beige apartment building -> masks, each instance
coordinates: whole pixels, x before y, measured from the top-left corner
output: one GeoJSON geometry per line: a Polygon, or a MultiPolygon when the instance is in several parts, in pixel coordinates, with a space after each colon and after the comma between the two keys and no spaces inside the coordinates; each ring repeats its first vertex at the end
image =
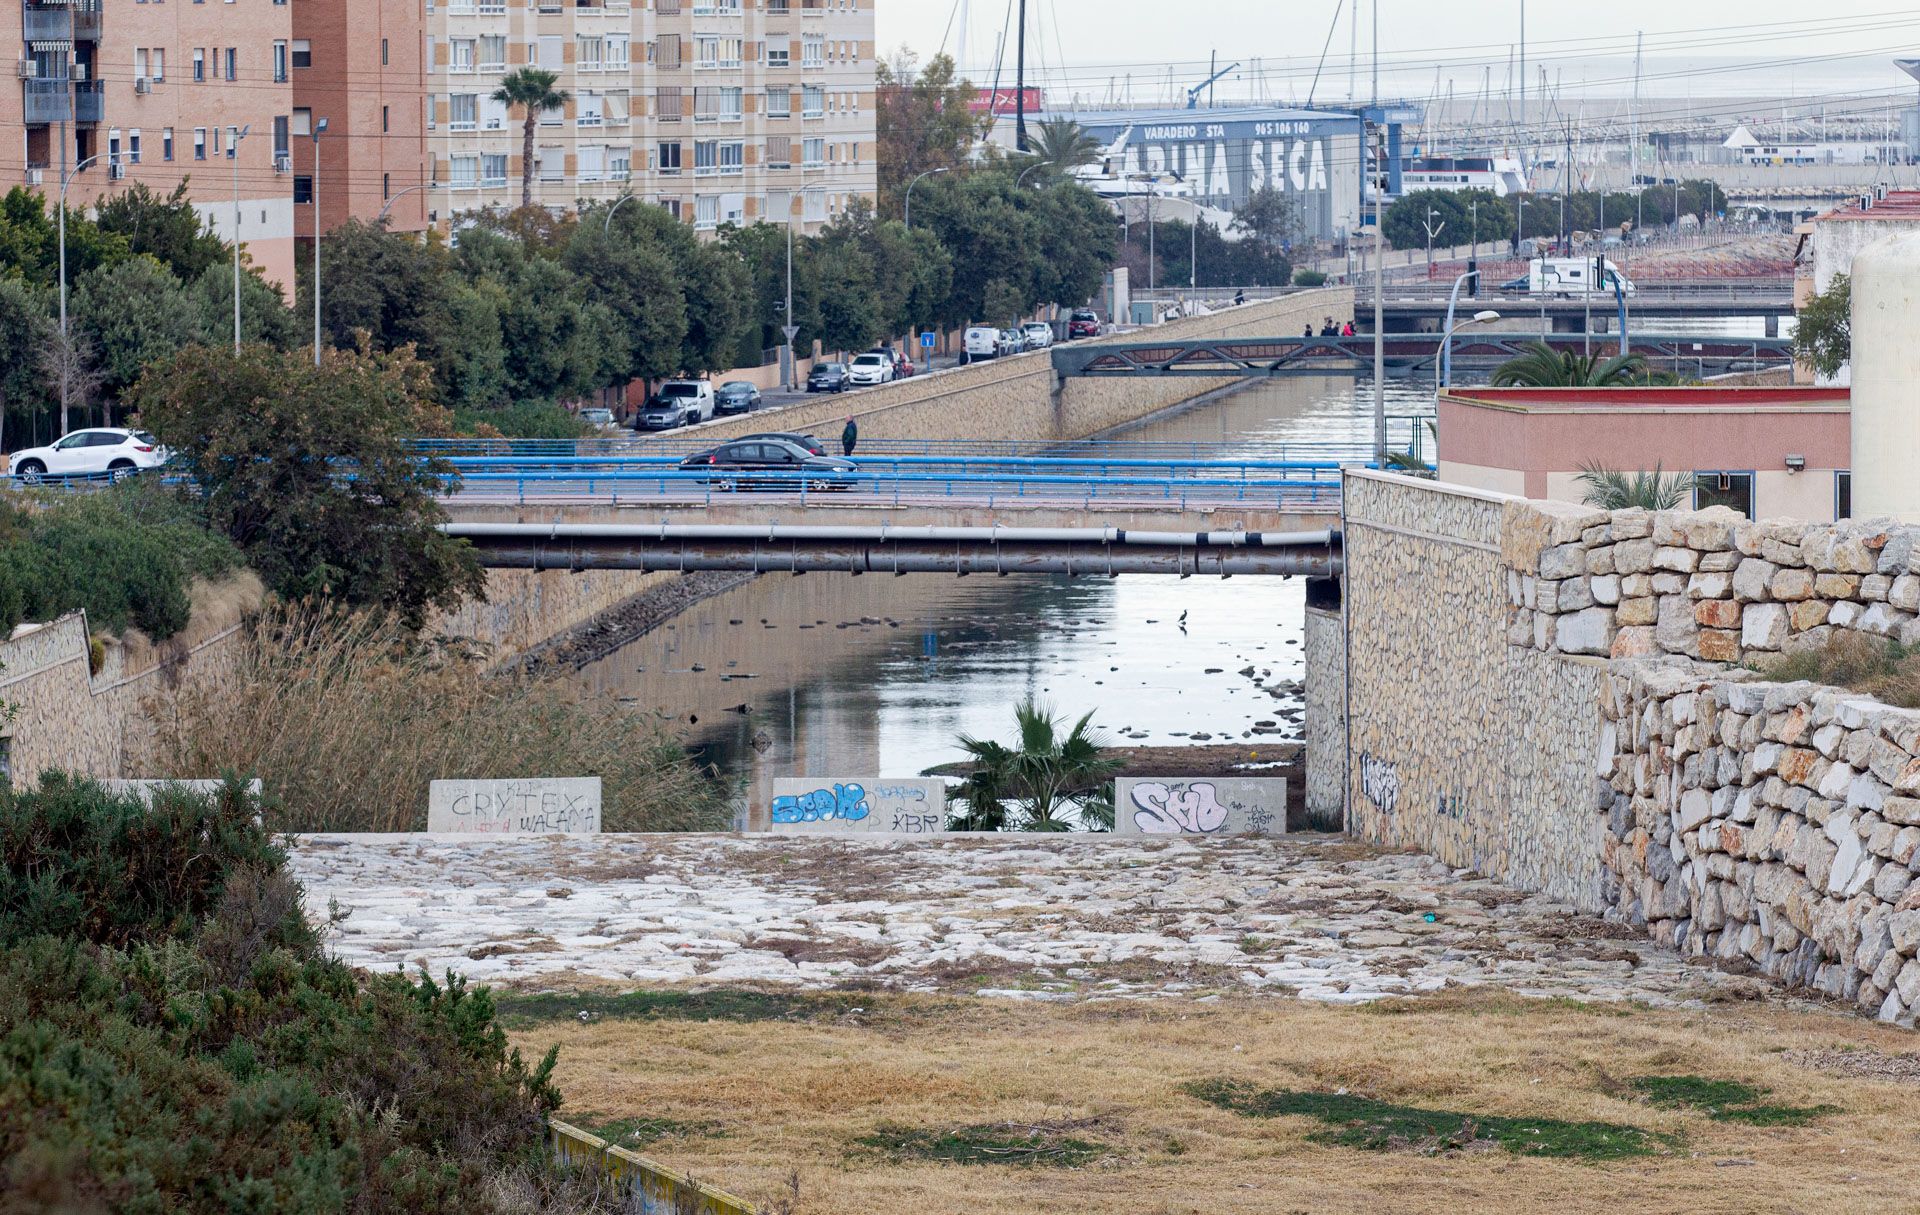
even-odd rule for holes
{"type": "Polygon", "coordinates": [[[288,61],[293,22],[288,0],[26,0],[0,6],[0,38],[15,48],[17,87],[0,91],[0,190],[23,183],[56,199],[64,182],[69,205],[87,206],[137,181],[164,195],[186,181],[192,203],[224,239],[237,235],[266,278],[291,290],[295,255],[291,147],[294,104],[288,61]]]}
{"type": "Polygon", "coordinates": [[[490,97],[505,73],[530,64],[557,72],[569,104],[540,118],[535,141],[534,200],[555,209],[628,194],[666,208],[704,232],[725,223],[798,222],[804,231],[829,221],[855,197],[875,194],[874,0],[437,0],[428,7],[426,136],[436,185],[430,209],[443,224],[477,208],[520,205],[523,119],[490,97]]]}

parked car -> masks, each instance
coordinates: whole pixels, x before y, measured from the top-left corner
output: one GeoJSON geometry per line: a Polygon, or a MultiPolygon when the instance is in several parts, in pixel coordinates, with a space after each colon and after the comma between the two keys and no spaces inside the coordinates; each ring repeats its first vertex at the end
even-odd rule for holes
{"type": "Polygon", "coordinates": [[[760,390],[750,382],[734,380],[721,384],[715,393],[715,409],[718,414],[748,413],[760,407],[762,401],[760,390]]]}
{"type": "Polygon", "coordinates": [[[608,427],[613,426],[615,421],[613,413],[609,408],[583,408],[577,414],[578,420],[587,425],[597,427],[608,427]]]}
{"type": "Polygon", "coordinates": [[[810,434],[800,434],[788,432],[768,432],[741,436],[739,441],[777,441],[789,443],[799,446],[812,455],[823,456],[828,454],[825,444],[818,438],[810,434]]]}
{"type": "Polygon", "coordinates": [[[26,484],[39,484],[43,478],[108,474],[116,479],[165,464],[170,453],[147,431],[116,428],[94,428],[71,432],[51,445],[24,449],[9,456],[8,472],[26,484]]]}
{"type": "Polygon", "coordinates": [[[1100,321],[1097,314],[1090,310],[1080,309],[1071,313],[1068,322],[1067,335],[1069,339],[1097,337],[1100,332],[1100,321]]]}
{"type": "Polygon", "coordinates": [[[651,430],[666,429],[710,420],[715,414],[715,396],[712,384],[707,381],[685,380],[668,380],[641,411],[638,428],[651,430]]]}
{"type": "Polygon", "coordinates": [[[851,490],[857,483],[857,467],[851,460],[813,454],[798,444],[775,438],[735,441],[689,456],[680,463],[682,470],[704,472],[707,485],[724,493],[757,488],[788,490],[851,490]]]}
{"type": "Polygon", "coordinates": [[[999,330],[990,327],[974,326],[966,330],[963,338],[964,352],[968,360],[997,358],[999,351],[999,330]]]}
{"type": "Polygon", "coordinates": [[[1002,356],[1016,355],[1025,352],[1027,345],[1025,336],[1021,330],[1012,328],[999,331],[996,343],[997,354],[1002,356]]]}
{"type": "Polygon", "coordinates": [[[1036,321],[1027,323],[1020,328],[1026,339],[1028,349],[1045,349],[1054,344],[1054,335],[1052,325],[1046,322],[1036,321]]]}
{"type": "Polygon", "coordinates": [[[818,363],[807,376],[806,389],[807,393],[822,392],[841,393],[851,385],[847,365],[836,362],[818,363]]]}
{"type": "Polygon", "coordinates": [[[883,352],[866,352],[855,357],[848,369],[848,378],[851,384],[858,386],[878,385],[891,381],[894,376],[893,360],[890,354],[883,352]]]}

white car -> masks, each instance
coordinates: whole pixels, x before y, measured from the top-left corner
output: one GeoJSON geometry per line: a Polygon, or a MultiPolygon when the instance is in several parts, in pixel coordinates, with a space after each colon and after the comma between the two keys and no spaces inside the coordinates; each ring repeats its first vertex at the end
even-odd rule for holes
{"type": "Polygon", "coordinates": [[[1037,321],[1026,323],[1021,329],[1027,341],[1027,348],[1033,350],[1049,348],[1054,342],[1054,334],[1052,326],[1048,322],[1037,321]]]}
{"type": "Polygon", "coordinates": [[[849,379],[852,384],[859,386],[877,385],[889,382],[894,378],[894,364],[890,355],[878,352],[868,352],[856,356],[849,365],[849,379]]]}
{"type": "Polygon", "coordinates": [[[117,478],[164,465],[170,455],[149,432],[119,428],[95,428],[75,431],[48,446],[24,449],[9,456],[8,470],[10,475],[27,484],[38,484],[43,478],[91,475],[106,475],[117,478]]]}

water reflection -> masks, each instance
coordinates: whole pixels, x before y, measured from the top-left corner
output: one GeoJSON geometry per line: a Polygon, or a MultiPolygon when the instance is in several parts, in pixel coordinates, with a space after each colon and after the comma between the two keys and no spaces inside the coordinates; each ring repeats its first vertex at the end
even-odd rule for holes
{"type": "MultiPolygon", "coordinates": [[[[1034,695],[1074,718],[1091,710],[1099,727],[1144,744],[1240,741],[1250,746],[1298,734],[1284,711],[1298,708],[1297,694],[1273,695],[1273,686],[1300,679],[1304,582],[1269,578],[1207,579],[1139,575],[1114,579],[812,576],[767,575],[702,603],[580,674],[587,690],[656,707],[724,771],[746,780],[750,805],[766,806],[768,781],[783,776],[906,776],[958,758],[957,735],[1011,737],[1013,704],[1034,695]]],[[[1345,379],[1279,379],[1128,429],[1122,439],[1217,443],[1230,454],[1273,455],[1299,442],[1368,443],[1372,434],[1372,385],[1345,379]]],[[[1429,410],[1431,387],[1397,380],[1387,386],[1390,413],[1429,410]]]]}

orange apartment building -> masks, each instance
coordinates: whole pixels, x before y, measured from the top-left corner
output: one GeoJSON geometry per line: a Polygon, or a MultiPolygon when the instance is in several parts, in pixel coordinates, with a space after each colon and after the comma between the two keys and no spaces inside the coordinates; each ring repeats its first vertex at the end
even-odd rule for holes
{"type": "Polygon", "coordinates": [[[296,146],[293,182],[297,232],[304,242],[313,235],[314,124],[325,119],[327,131],[319,138],[319,216],[323,232],[351,218],[374,220],[384,211],[394,231],[419,231],[426,228],[431,179],[424,138],[424,26],[429,8],[426,0],[292,0],[294,35],[290,53],[294,103],[292,127],[296,146]]]}

